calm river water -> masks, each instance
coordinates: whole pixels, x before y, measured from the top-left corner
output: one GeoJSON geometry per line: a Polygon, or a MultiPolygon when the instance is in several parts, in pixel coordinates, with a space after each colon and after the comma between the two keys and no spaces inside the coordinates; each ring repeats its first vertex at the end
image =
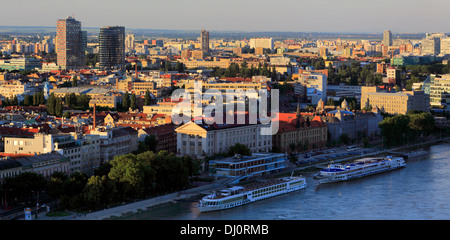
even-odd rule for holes
{"type": "Polygon", "coordinates": [[[216,212],[200,213],[195,206],[200,197],[193,199],[158,206],[129,216],[125,216],[117,219],[126,220],[130,219],[135,220],[446,220],[450,219],[450,144],[446,143],[429,147],[429,154],[421,159],[408,160],[406,168],[345,182],[320,185],[311,175],[307,176],[308,187],[304,190],[279,196],[232,209],[216,212]]]}

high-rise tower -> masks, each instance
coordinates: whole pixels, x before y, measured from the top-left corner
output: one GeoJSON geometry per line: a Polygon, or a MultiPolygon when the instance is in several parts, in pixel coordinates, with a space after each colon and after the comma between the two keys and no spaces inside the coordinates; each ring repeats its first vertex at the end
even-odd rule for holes
{"type": "Polygon", "coordinates": [[[100,69],[110,69],[115,67],[122,68],[124,64],[125,60],[125,28],[121,26],[108,26],[100,29],[99,38],[99,65],[100,69]]]}
{"type": "Polygon", "coordinates": [[[209,52],[209,31],[203,30],[201,32],[201,50],[205,53],[209,52]]]}
{"type": "Polygon", "coordinates": [[[383,44],[386,46],[392,46],[393,42],[392,38],[392,34],[390,30],[386,30],[385,32],[384,30],[383,37],[383,44]]]}
{"type": "Polygon", "coordinates": [[[57,22],[57,42],[56,46],[57,60],[57,65],[61,66],[62,69],[74,69],[81,68],[85,66],[85,53],[87,42],[87,35],[85,31],[81,31],[81,22],[76,20],[70,16],[64,19],[59,19],[57,22]]]}

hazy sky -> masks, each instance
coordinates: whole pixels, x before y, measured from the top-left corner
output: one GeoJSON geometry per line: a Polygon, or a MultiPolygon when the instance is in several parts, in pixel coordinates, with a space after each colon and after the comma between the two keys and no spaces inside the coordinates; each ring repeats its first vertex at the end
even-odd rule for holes
{"type": "Polygon", "coordinates": [[[0,26],[56,26],[57,19],[74,15],[76,19],[82,22],[82,27],[97,27],[119,25],[131,28],[186,30],[198,30],[204,28],[208,30],[265,31],[324,32],[367,32],[379,33],[389,28],[393,33],[408,32],[450,32],[449,16],[450,0],[295,0],[143,0],[16,0],[2,3],[2,10],[0,16],[0,26]]]}

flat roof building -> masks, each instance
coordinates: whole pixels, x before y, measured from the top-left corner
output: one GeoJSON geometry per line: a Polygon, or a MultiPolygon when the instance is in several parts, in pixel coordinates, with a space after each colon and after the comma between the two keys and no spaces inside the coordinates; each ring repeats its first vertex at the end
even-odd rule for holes
{"type": "Polygon", "coordinates": [[[251,40],[250,38],[249,44],[250,48],[256,48],[254,49],[261,47],[261,48],[270,49],[272,52],[274,49],[274,42],[273,38],[252,38],[251,40]]]}
{"type": "Polygon", "coordinates": [[[212,176],[225,177],[231,177],[247,175],[258,176],[262,176],[273,173],[277,172],[285,168],[287,160],[286,155],[282,153],[254,153],[250,156],[242,156],[238,154],[232,157],[216,159],[210,161],[210,173],[212,176]]]}
{"type": "Polygon", "coordinates": [[[377,87],[371,87],[361,86],[361,107],[363,108],[369,106],[380,109],[380,111],[392,114],[406,114],[408,111],[413,110],[428,112],[430,111],[430,96],[423,91],[413,91],[391,92],[383,92],[377,87]]]}

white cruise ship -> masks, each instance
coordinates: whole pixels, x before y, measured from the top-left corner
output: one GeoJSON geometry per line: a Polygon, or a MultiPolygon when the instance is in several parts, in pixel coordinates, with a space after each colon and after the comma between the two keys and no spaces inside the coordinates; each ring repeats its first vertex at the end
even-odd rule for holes
{"type": "Polygon", "coordinates": [[[206,196],[202,198],[197,206],[200,211],[203,212],[213,211],[227,209],[239,206],[283,194],[306,188],[306,180],[303,176],[298,177],[294,177],[289,177],[261,182],[255,182],[242,186],[234,186],[206,196]]]}
{"type": "Polygon", "coordinates": [[[343,165],[337,164],[331,164],[326,168],[323,169],[315,176],[319,179],[320,183],[326,183],[344,181],[348,180],[362,177],[378,173],[392,170],[407,166],[404,160],[402,157],[394,157],[388,156],[384,158],[366,158],[357,160],[352,163],[343,165]]]}

